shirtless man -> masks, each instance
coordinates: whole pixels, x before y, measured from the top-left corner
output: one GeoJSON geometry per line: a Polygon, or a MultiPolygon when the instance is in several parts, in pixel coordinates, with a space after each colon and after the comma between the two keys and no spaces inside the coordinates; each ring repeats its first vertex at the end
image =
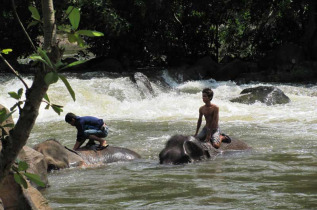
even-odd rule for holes
{"type": "Polygon", "coordinates": [[[218,149],[219,148],[222,141],[227,141],[225,142],[230,143],[231,141],[230,137],[224,134],[220,134],[220,131],[218,126],[219,116],[219,107],[216,105],[211,103],[211,101],[213,97],[213,91],[209,88],[205,88],[202,92],[202,98],[205,105],[200,107],[199,112],[199,117],[197,123],[197,127],[196,132],[194,136],[203,141],[211,143],[213,147],[217,148],[218,149]],[[198,134],[202,121],[202,116],[204,116],[206,121],[206,124],[200,133],[198,134]]]}

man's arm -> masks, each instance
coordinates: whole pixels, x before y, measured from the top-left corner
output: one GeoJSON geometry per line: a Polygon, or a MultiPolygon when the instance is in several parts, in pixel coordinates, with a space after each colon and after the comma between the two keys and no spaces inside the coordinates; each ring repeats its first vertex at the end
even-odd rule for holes
{"type": "Polygon", "coordinates": [[[73,150],[77,150],[83,143],[83,142],[76,141],[75,146],[74,144],[73,150]]]}
{"type": "Polygon", "coordinates": [[[200,128],[202,121],[202,117],[203,115],[200,107],[199,112],[199,117],[197,123],[196,132],[194,136],[196,137],[200,128]]]}

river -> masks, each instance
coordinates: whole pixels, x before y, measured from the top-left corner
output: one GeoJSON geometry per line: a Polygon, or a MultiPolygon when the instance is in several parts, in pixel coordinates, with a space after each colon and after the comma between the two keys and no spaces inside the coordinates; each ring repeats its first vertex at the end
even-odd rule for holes
{"type": "MultiPolygon", "coordinates": [[[[68,79],[76,93],[76,101],[73,102],[62,82],[51,85],[48,95],[53,103],[64,105],[64,111],[60,116],[51,110],[44,110],[44,103],[27,144],[31,146],[50,138],[55,138],[65,146],[72,147],[75,142],[76,134],[75,128],[65,123],[64,116],[69,111],[81,116],[90,115],[104,118],[110,129],[107,140],[110,145],[130,148],[139,153],[143,159],[130,162],[119,162],[92,168],[73,168],[50,173],[48,179],[51,186],[42,192],[54,209],[162,209],[166,210],[213,209],[317,209],[317,85],[309,85],[257,83],[240,85],[230,81],[221,81],[207,80],[178,83],[165,73],[161,75],[170,86],[169,89],[159,81],[151,81],[156,96],[147,98],[142,96],[134,83],[127,77],[95,72],[80,74],[67,74],[68,79]],[[158,164],[158,156],[168,138],[175,134],[193,135],[195,131],[199,108],[203,103],[201,97],[201,90],[206,87],[211,87],[215,93],[213,102],[220,107],[220,126],[223,132],[244,141],[254,149],[250,152],[241,152],[225,156],[218,156],[213,160],[175,166],[158,164]],[[269,106],[259,103],[248,105],[230,102],[229,99],[238,96],[243,89],[261,85],[277,86],[292,100],[289,104],[269,106]]],[[[0,103],[7,107],[13,106],[14,100],[9,98],[7,92],[18,90],[22,85],[18,79],[5,75],[0,75],[0,103]]],[[[30,77],[23,77],[27,83],[31,84],[30,77]]],[[[17,120],[18,114],[14,113],[13,118],[17,120]]]]}

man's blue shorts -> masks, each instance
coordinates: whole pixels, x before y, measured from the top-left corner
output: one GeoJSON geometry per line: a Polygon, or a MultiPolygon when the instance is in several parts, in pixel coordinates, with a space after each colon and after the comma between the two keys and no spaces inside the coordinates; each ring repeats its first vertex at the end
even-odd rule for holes
{"type": "Polygon", "coordinates": [[[87,139],[90,135],[94,135],[100,138],[102,138],[107,137],[109,129],[108,126],[104,126],[106,127],[102,127],[102,129],[97,129],[99,130],[93,129],[89,129],[84,131],[84,134],[86,138],[87,139]]]}
{"type": "MultiPolygon", "coordinates": [[[[220,131],[219,126],[218,128],[212,131],[211,132],[211,137],[210,142],[213,143],[220,143],[220,131]]],[[[207,129],[205,126],[197,136],[197,138],[201,140],[202,141],[204,141],[206,138],[207,133],[207,129]]]]}

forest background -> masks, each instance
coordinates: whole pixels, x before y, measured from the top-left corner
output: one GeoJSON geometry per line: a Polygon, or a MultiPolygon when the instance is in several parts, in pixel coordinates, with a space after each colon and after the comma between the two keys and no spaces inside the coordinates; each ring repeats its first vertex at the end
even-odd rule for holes
{"type": "MultiPolygon", "coordinates": [[[[96,57],[94,61],[89,64],[90,70],[123,71],[132,71],[147,68],[173,68],[184,67],[190,70],[189,66],[199,62],[199,59],[205,58],[205,65],[213,66],[214,70],[209,70],[201,74],[201,78],[192,78],[197,79],[211,78],[222,80],[233,80],[243,77],[248,81],[256,79],[260,81],[289,82],[315,82],[317,77],[317,12],[317,2],[313,0],[208,0],[156,0],[152,1],[138,0],[66,0],[54,2],[57,21],[69,4],[81,8],[81,27],[103,32],[104,37],[96,39],[87,37],[84,41],[89,45],[76,57],[87,58],[89,53],[96,57]]],[[[27,65],[19,65],[16,58],[24,58],[32,53],[32,49],[27,39],[21,38],[20,27],[14,18],[11,1],[1,1],[0,20],[2,26],[0,30],[0,45],[2,49],[11,48],[15,51],[5,57],[19,70],[29,72],[31,68],[27,65]]],[[[41,1],[18,0],[16,4],[18,13],[24,25],[29,25],[32,21],[28,6],[33,5],[39,9],[41,1]]],[[[27,28],[31,38],[35,42],[40,42],[39,36],[41,29],[38,25],[27,28]]],[[[10,71],[5,65],[1,63],[1,72],[10,71]]]]}

